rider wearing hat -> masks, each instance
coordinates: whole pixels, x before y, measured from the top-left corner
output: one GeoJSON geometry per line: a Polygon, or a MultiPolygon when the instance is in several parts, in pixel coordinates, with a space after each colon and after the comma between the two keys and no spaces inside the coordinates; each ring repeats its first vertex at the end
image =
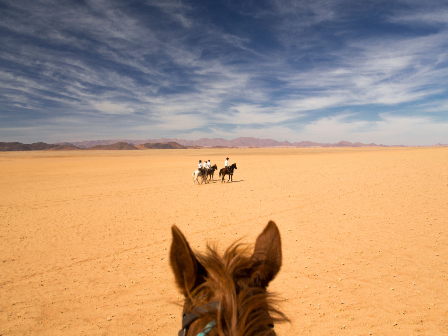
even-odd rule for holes
{"type": "Polygon", "coordinates": [[[207,163],[207,168],[210,169],[211,168],[211,164],[209,159],[207,163]]]}
{"type": "Polygon", "coordinates": [[[204,166],[203,168],[202,161],[203,160],[199,160],[198,167],[199,172],[203,175],[205,175],[205,163],[204,161],[204,166]]]}
{"type": "Polygon", "coordinates": [[[229,168],[230,166],[229,161],[229,157],[227,157],[225,163],[225,168],[229,168]]]}

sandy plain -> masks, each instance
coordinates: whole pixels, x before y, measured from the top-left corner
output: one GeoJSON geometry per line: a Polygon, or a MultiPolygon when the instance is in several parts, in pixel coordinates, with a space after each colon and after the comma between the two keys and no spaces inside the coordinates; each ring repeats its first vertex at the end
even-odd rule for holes
{"type": "Polygon", "coordinates": [[[271,218],[279,226],[282,236],[284,261],[281,272],[268,288],[282,297],[281,308],[292,322],[274,327],[279,335],[448,335],[448,148],[385,148],[317,149],[229,149],[120,151],[22,152],[0,152],[0,335],[176,335],[180,327],[180,301],[168,262],[171,224],[177,225],[197,251],[204,251],[207,242],[217,242],[222,249],[238,238],[251,244],[271,218]],[[199,159],[210,159],[221,168],[227,155],[237,166],[233,183],[214,182],[206,185],[192,185],[191,175],[199,159]]]}

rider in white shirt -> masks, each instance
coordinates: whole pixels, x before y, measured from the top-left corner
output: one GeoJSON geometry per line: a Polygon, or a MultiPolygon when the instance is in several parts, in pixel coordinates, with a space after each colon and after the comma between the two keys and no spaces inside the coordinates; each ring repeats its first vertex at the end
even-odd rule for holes
{"type": "Polygon", "coordinates": [[[205,160],[203,163],[203,168],[205,169],[209,168],[207,167],[207,163],[205,160]]]}
{"type": "Polygon", "coordinates": [[[229,159],[227,156],[225,163],[225,167],[228,168],[230,167],[229,160],[229,159]]]}
{"type": "Polygon", "coordinates": [[[202,166],[201,162],[203,161],[199,160],[198,166],[198,170],[201,170],[202,166]]]}
{"type": "Polygon", "coordinates": [[[209,159],[207,163],[207,168],[210,169],[211,168],[211,164],[209,159]]]}

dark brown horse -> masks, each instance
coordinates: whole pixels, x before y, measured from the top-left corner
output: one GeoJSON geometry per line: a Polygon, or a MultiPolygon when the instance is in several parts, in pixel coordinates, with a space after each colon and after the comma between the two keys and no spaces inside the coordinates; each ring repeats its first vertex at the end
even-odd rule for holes
{"type": "Polygon", "coordinates": [[[281,241],[279,229],[274,222],[270,221],[262,233],[258,236],[253,253],[249,251],[248,247],[238,243],[233,244],[221,255],[217,253],[215,248],[208,246],[205,254],[195,254],[184,236],[176,226],[171,227],[173,239],[170,252],[170,262],[179,291],[184,295],[184,310],[181,329],[179,335],[195,336],[202,332],[208,336],[224,335],[229,336],[276,335],[273,329],[274,322],[282,322],[288,320],[283,313],[274,308],[273,304],[277,302],[272,294],[268,294],[266,289],[270,281],[274,279],[281,267],[282,261],[281,241]]]}
{"type": "Polygon", "coordinates": [[[207,171],[207,177],[211,180],[213,180],[215,170],[217,170],[218,169],[216,164],[214,164],[214,165],[210,167],[207,171]]]}
{"type": "Polygon", "coordinates": [[[224,182],[224,179],[225,175],[229,175],[228,181],[232,181],[233,183],[233,177],[234,169],[237,169],[236,163],[233,163],[231,166],[222,168],[219,173],[219,177],[223,176],[221,182],[224,182]]]}

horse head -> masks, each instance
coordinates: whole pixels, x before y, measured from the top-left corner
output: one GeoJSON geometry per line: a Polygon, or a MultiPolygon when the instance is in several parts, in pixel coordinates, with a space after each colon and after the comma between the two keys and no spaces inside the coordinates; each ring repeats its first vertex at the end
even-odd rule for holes
{"type": "Polygon", "coordinates": [[[279,229],[274,222],[270,221],[256,240],[254,249],[252,253],[240,243],[233,243],[221,256],[214,247],[207,246],[206,254],[198,254],[193,252],[184,236],[176,226],[172,226],[172,234],[173,238],[170,253],[170,264],[174,274],[177,287],[184,297],[184,315],[182,323],[182,329],[179,334],[191,336],[200,334],[217,335],[249,336],[254,335],[274,335],[273,323],[287,320],[284,314],[273,307],[273,295],[267,293],[266,287],[275,277],[279,271],[282,263],[281,241],[279,229]]]}

